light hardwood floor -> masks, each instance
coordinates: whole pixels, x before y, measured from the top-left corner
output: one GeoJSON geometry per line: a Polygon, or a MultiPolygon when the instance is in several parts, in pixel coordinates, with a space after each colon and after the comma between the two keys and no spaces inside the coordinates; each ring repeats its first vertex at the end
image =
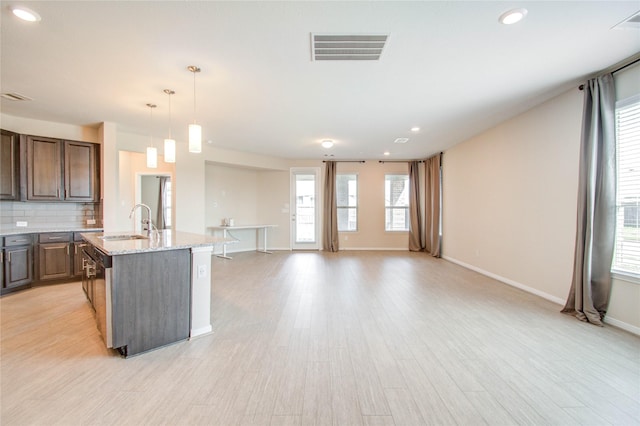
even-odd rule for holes
{"type": "Polygon", "coordinates": [[[401,252],[279,253],[238,253],[232,261],[213,258],[212,322],[215,333],[124,360],[104,347],[79,283],[40,287],[1,298],[1,422],[2,426],[38,424],[303,425],[535,424],[579,425],[640,424],[640,338],[612,327],[599,328],[559,313],[559,306],[450,263],[420,254],[401,252]]]}

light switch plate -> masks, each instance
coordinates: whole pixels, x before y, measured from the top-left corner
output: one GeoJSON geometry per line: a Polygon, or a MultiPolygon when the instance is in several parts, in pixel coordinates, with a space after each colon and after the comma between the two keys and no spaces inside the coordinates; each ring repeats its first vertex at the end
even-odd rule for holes
{"type": "Polygon", "coordinates": [[[206,277],[207,272],[207,268],[206,265],[198,265],[197,272],[197,274],[198,278],[202,278],[206,277]]]}
{"type": "Polygon", "coordinates": [[[96,224],[96,220],[94,219],[88,219],[87,222],[88,225],[94,225],[96,224]]]}
{"type": "Polygon", "coordinates": [[[28,222],[26,221],[17,221],[16,224],[17,227],[26,227],[28,226],[28,222]]]}

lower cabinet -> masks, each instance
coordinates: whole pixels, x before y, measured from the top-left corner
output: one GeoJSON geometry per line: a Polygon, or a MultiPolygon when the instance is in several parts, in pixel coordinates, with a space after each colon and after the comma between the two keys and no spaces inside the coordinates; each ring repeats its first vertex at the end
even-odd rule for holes
{"type": "Polygon", "coordinates": [[[3,293],[26,286],[33,281],[33,250],[32,239],[30,235],[15,235],[4,237],[2,253],[2,293],[3,293]]]}
{"type": "Polygon", "coordinates": [[[73,273],[71,250],[71,241],[72,233],[45,233],[39,235],[38,254],[38,280],[44,281],[71,277],[73,273]]]}
{"type": "Polygon", "coordinates": [[[31,287],[31,283],[40,284],[51,282],[80,281],[83,275],[84,265],[82,258],[82,248],[87,244],[81,239],[81,234],[87,232],[101,232],[101,230],[93,231],[57,232],[0,236],[0,293],[3,294],[31,287]]]}

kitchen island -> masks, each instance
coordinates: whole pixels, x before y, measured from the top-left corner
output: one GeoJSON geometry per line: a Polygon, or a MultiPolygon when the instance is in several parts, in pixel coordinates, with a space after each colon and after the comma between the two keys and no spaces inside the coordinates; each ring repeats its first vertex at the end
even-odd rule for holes
{"type": "Polygon", "coordinates": [[[96,312],[96,322],[107,347],[116,349],[125,357],[141,353],[173,343],[211,332],[210,309],[211,285],[210,277],[211,257],[215,245],[225,243],[225,239],[189,233],[164,230],[151,236],[122,233],[87,233],[81,235],[87,244],[83,253],[85,268],[83,286],[96,312]]]}

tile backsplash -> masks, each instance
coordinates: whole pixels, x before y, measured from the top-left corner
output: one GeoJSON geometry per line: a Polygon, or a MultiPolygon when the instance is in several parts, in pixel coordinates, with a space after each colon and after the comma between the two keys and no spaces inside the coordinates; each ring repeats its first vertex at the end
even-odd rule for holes
{"type": "Polygon", "coordinates": [[[0,230],[28,229],[67,229],[97,227],[102,227],[102,209],[100,203],[50,203],[2,201],[0,204],[0,230]],[[27,222],[28,226],[24,228],[15,226],[18,221],[23,222],[27,222]],[[86,221],[90,219],[96,219],[95,225],[88,225],[86,221]]]}

